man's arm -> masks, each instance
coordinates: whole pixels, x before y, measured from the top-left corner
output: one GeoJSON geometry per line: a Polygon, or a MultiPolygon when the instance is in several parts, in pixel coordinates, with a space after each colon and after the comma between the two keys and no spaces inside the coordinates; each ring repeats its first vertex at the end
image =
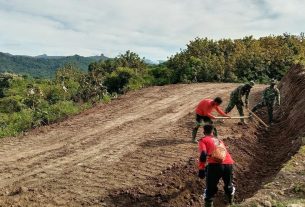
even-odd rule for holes
{"type": "Polygon", "coordinates": [[[280,105],[280,90],[279,92],[278,88],[276,88],[276,100],[278,105],[280,105]]]}
{"type": "Polygon", "coordinates": [[[211,113],[208,113],[207,116],[212,119],[213,119],[217,118],[211,114],[211,113]]]}
{"type": "Polygon", "coordinates": [[[216,106],[215,107],[216,111],[221,115],[227,117],[231,117],[228,115],[224,112],[223,111],[220,107],[216,106]]]}
{"type": "Polygon", "coordinates": [[[266,104],[267,96],[267,92],[269,89],[269,87],[267,88],[263,91],[263,102],[265,102],[266,104]]]}
{"type": "Polygon", "coordinates": [[[205,166],[205,162],[207,161],[207,153],[206,144],[205,144],[204,140],[201,139],[198,145],[199,156],[199,160],[200,164],[205,166]]]}
{"type": "Polygon", "coordinates": [[[207,154],[206,146],[204,142],[204,141],[201,140],[199,143],[199,155],[200,153],[199,160],[199,166],[200,166],[199,168],[198,177],[202,179],[204,179],[206,174],[205,169],[206,168],[207,154]]]}
{"type": "Polygon", "coordinates": [[[200,155],[199,161],[205,163],[207,159],[207,153],[204,151],[202,151],[200,155]]]}
{"type": "Polygon", "coordinates": [[[250,90],[248,90],[247,92],[246,90],[245,99],[245,105],[247,109],[248,107],[248,101],[250,90]]]}
{"type": "Polygon", "coordinates": [[[238,88],[238,98],[239,102],[243,103],[242,100],[242,88],[240,88],[242,87],[238,88]]]}

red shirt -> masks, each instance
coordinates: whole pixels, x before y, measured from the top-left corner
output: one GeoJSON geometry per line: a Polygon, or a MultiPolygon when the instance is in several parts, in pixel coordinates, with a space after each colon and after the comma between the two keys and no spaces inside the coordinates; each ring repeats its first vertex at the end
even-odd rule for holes
{"type": "MultiPolygon", "coordinates": [[[[209,156],[213,152],[216,147],[212,138],[214,137],[210,135],[208,136],[206,136],[200,139],[198,145],[199,153],[199,157],[203,151],[207,154],[208,158],[207,159],[207,163],[217,163],[214,159],[209,156]]],[[[227,154],[226,152],[226,156],[224,160],[221,164],[233,164],[234,162],[229,153],[227,149],[226,148],[227,154]]],[[[205,162],[200,162],[199,160],[199,169],[204,169],[206,164],[205,162]]],[[[219,139],[220,143],[224,143],[220,140],[219,139]]]]}
{"type": "Polygon", "coordinates": [[[212,99],[203,99],[198,105],[195,111],[198,115],[205,116],[207,116],[211,118],[216,118],[211,113],[214,108],[220,115],[227,116],[227,114],[222,111],[217,105],[215,105],[212,99]]]}

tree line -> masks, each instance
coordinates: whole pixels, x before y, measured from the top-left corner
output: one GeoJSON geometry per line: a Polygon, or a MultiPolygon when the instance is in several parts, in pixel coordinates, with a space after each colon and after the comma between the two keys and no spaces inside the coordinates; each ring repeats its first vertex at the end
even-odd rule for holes
{"type": "Polygon", "coordinates": [[[277,36],[269,36],[256,39],[251,36],[233,40],[229,39],[223,39],[216,41],[205,38],[197,38],[189,43],[185,49],[174,55],[168,60],[167,65],[168,69],[172,72],[171,83],[188,82],[203,82],[207,81],[228,82],[239,82],[253,80],[257,82],[263,83],[267,82],[270,78],[280,79],[295,62],[304,62],[305,50],[304,33],[298,35],[293,35],[285,34],[277,36]]]}

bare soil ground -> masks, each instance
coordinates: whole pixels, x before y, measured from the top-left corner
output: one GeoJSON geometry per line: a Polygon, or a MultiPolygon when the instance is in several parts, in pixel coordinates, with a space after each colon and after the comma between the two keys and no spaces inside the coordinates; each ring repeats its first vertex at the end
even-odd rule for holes
{"type": "MultiPolygon", "coordinates": [[[[173,85],[147,88],[136,92],[131,92],[107,104],[100,105],[81,114],[60,123],[35,129],[24,136],[0,139],[0,206],[142,206],[172,206],[202,206],[202,194],[204,187],[204,182],[197,178],[197,145],[191,143],[191,130],[194,124],[194,108],[201,99],[221,96],[225,101],[221,107],[225,108],[230,93],[238,84],[228,84],[204,83],[206,84],[173,85]]],[[[238,120],[227,120],[222,124],[218,124],[218,130],[221,138],[225,140],[236,163],[235,170],[235,183],[237,187],[237,200],[241,201],[250,197],[276,174],[280,169],[281,165],[289,159],[285,153],[272,157],[272,152],[279,150],[286,149],[293,155],[298,149],[297,145],[284,147],[261,137],[271,137],[265,133],[280,133],[272,130],[274,126],[267,132],[256,122],[251,122],[246,126],[237,125],[238,120]],[[269,156],[268,149],[274,162],[265,162],[264,157],[269,156]]],[[[256,85],[253,90],[250,102],[252,107],[259,98],[264,85],[256,85]]],[[[223,206],[221,187],[216,202],[216,206],[223,206]]],[[[199,131],[198,138],[203,133],[199,131]]],[[[235,109],[232,114],[237,114],[235,109]]]]}

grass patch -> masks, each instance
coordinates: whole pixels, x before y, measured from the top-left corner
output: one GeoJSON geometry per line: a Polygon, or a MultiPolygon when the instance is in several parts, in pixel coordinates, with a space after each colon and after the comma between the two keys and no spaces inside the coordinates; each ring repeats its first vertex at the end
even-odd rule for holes
{"type": "MultiPolygon", "coordinates": [[[[289,172],[293,173],[297,172],[300,167],[299,165],[303,163],[299,163],[304,159],[302,159],[305,155],[305,146],[301,146],[297,154],[290,160],[285,164],[282,170],[285,172],[289,172]]],[[[302,171],[299,172],[302,173],[302,171]]]]}

